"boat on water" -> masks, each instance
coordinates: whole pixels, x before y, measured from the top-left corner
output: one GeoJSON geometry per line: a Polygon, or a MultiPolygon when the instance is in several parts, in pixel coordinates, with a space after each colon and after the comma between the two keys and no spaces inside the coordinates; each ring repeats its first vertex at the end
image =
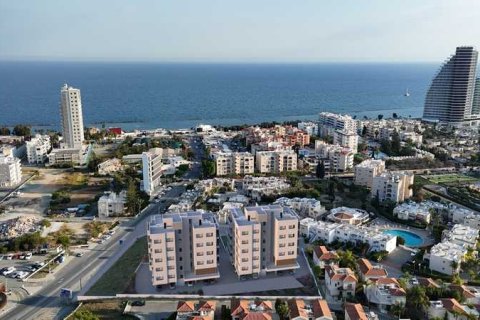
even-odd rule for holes
{"type": "Polygon", "coordinates": [[[405,94],[404,95],[405,97],[409,97],[410,95],[408,88],[407,87],[405,94]]]}

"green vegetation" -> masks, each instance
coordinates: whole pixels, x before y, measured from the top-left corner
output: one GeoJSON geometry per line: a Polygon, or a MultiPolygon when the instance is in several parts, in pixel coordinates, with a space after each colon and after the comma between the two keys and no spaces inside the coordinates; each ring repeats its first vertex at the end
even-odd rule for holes
{"type": "Polygon", "coordinates": [[[103,302],[93,302],[85,303],[71,316],[66,319],[71,320],[118,320],[125,320],[138,319],[134,315],[123,314],[126,302],[105,301],[103,302]]]}
{"type": "Polygon", "coordinates": [[[31,130],[30,126],[25,125],[21,124],[19,124],[15,126],[13,130],[13,134],[17,136],[30,136],[31,134],[31,130]]]}
{"type": "Polygon", "coordinates": [[[479,181],[480,180],[476,178],[471,176],[460,174],[444,174],[440,175],[432,175],[426,176],[426,180],[427,179],[432,183],[436,184],[449,185],[455,185],[467,183],[474,183],[479,181]]]}
{"type": "Polygon", "coordinates": [[[102,234],[103,234],[109,230],[109,225],[111,224],[107,222],[93,221],[84,225],[84,229],[87,231],[89,239],[90,238],[96,238],[102,234]]]}
{"type": "Polygon", "coordinates": [[[182,177],[189,169],[189,165],[187,164],[184,164],[180,165],[177,169],[175,173],[175,176],[180,177],[182,177]]]}
{"type": "Polygon", "coordinates": [[[380,151],[390,156],[411,156],[415,154],[415,152],[412,145],[407,144],[402,147],[400,137],[397,131],[394,131],[391,136],[391,140],[385,139],[380,141],[380,151]]]}
{"type": "Polygon", "coordinates": [[[146,237],[142,237],[135,242],[112,267],[106,272],[103,275],[90,289],[87,293],[89,295],[113,295],[126,292],[130,284],[135,278],[135,272],[138,266],[147,254],[147,244],[146,237]]]}
{"type": "Polygon", "coordinates": [[[287,317],[289,313],[289,308],[287,303],[286,302],[286,301],[279,299],[278,298],[275,302],[275,309],[280,319],[281,320],[287,319],[287,317]]]}
{"type": "Polygon", "coordinates": [[[10,135],[11,133],[10,129],[6,127],[1,127],[0,130],[0,135],[10,135]]]}
{"type": "Polygon", "coordinates": [[[204,159],[206,160],[202,160],[202,174],[204,178],[210,178],[214,176],[216,171],[215,164],[214,160],[208,159],[204,159]]]}
{"type": "Polygon", "coordinates": [[[52,193],[52,196],[50,202],[50,208],[53,209],[57,208],[58,206],[62,204],[66,204],[70,202],[71,200],[70,194],[68,191],[64,190],[60,190],[52,193]]]}

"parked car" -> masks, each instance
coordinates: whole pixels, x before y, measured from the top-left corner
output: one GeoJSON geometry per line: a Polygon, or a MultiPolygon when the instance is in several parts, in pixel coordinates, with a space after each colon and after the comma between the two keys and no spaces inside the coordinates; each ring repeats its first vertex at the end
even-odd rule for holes
{"type": "Polygon", "coordinates": [[[78,252],[77,254],[76,252],[76,257],[81,257],[85,254],[82,252],[78,252]]]}
{"type": "Polygon", "coordinates": [[[16,269],[16,268],[12,266],[7,268],[3,271],[2,270],[2,274],[5,276],[14,272],[16,269]]]}
{"type": "Polygon", "coordinates": [[[145,305],[145,301],[143,300],[135,300],[137,301],[133,301],[131,304],[131,306],[143,306],[145,305]]]}
{"type": "Polygon", "coordinates": [[[22,279],[26,278],[29,274],[29,272],[23,271],[18,271],[16,276],[14,277],[18,279],[22,279]]]}
{"type": "Polygon", "coordinates": [[[7,254],[5,257],[5,259],[10,260],[14,259],[13,258],[13,254],[7,254]]]}

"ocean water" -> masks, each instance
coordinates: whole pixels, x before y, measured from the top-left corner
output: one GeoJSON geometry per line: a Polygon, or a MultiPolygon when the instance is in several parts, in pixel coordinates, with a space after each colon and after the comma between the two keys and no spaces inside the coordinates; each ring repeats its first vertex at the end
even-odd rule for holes
{"type": "Polygon", "coordinates": [[[11,126],[18,123],[26,123],[37,127],[58,128],[60,121],[59,110],[60,88],[64,82],[81,89],[84,119],[86,125],[120,126],[128,130],[139,128],[188,128],[200,123],[229,125],[273,121],[316,119],[321,111],[349,113],[358,117],[375,117],[379,114],[389,117],[393,112],[404,116],[421,117],[426,90],[438,67],[434,64],[293,64],[289,65],[271,64],[180,64],[124,63],[20,62],[0,62],[0,125],[11,126]],[[403,96],[408,87],[410,97],[403,96]]]}

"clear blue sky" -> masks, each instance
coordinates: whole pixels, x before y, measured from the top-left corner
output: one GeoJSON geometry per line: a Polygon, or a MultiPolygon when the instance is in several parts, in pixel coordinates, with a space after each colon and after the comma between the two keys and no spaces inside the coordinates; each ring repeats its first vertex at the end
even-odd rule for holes
{"type": "Polygon", "coordinates": [[[236,62],[368,62],[441,61],[452,53],[457,45],[472,45],[480,47],[480,0],[250,0],[19,0],[0,0],[0,60],[98,60],[236,62]]]}

